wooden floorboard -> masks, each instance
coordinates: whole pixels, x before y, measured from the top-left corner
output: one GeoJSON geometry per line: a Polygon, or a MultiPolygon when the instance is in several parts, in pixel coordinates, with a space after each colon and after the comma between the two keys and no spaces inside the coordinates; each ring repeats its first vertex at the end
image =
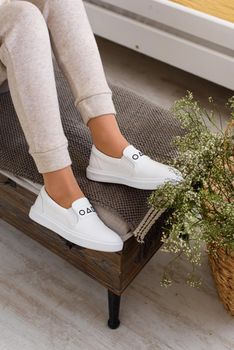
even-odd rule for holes
{"type": "Polygon", "coordinates": [[[232,0],[179,0],[170,0],[172,1],[188,7],[197,10],[201,12],[206,13],[219,18],[232,22],[234,22],[234,1],[232,0]]]}

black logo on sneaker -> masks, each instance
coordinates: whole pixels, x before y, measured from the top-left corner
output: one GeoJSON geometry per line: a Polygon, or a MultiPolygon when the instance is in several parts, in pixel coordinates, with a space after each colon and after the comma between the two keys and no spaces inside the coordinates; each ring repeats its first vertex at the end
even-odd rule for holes
{"type": "Polygon", "coordinates": [[[94,210],[93,206],[89,206],[91,207],[87,207],[85,211],[84,209],[79,210],[79,214],[82,216],[83,216],[90,213],[95,212],[95,208],[94,210]]]}
{"type": "Polygon", "coordinates": [[[132,155],[132,159],[136,160],[140,158],[139,157],[144,155],[140,150],[137,155],[137,153],[136,153],[132,155]]]}

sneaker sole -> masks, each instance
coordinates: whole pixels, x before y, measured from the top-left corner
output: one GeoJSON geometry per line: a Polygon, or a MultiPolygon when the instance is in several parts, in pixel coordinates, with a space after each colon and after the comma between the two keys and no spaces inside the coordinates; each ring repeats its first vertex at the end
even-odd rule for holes
{"type": "Polygon", "coordinates": [[[121,251],[123,247],[123,243],[121,246],[120,244],[116,245],[105,243],[101,243],[97,241],[91,241],[81,237],[74,237],[74,234],[68,229],[60,224],[59,225],[44,214],[38,212],[38,210],[35,210],[33,206],[32,206],[29,212],[29,216],[32,220],[56,233],[60,236],[69,241],[77,245],[90,249],[99,250],[97,251],[114,252],[121,251]]]}
{"type": "MultiPolygon", "coordinates": [[[[115,176],[112,174],[110,174],[92,169],[88,166],[86,169],[86,176],[89,180],[101,182],[106,182],[111,183],[120,184],[144,190],[153,190],[162,185],[167,181],[162,181],[154,182],[146,182],[146,179],[132,180],[128,178],[125,177],[115,176]]],[[[178,184],[179,180],[177,181],[171,181],[178,184]]],[[[169,181],[171,180],[166,180],[169,181]]]]}

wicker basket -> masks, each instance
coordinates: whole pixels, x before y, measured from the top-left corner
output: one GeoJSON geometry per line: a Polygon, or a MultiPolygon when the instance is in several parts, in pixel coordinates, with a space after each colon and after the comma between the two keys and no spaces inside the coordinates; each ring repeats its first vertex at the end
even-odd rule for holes
{"type": "Polygon", "coordinates": [[[234,317],[234,250],[229,251],[225,251],[222,247],[217,250],[217,255],[212,254],[208,254],[210,267],[213,273],[214,280],[215,280],[219,296],[225,307],[234,317]]]}
{"type": "MultiPolygon", "coordinates": [[[[229,249],[229,250],[222,248],[218,248],[214,251],[216,251],[216,255],[214,254],[208,253],[209,262],[217,288],[219,296],[225,307],[234,317],[234,249],[229,249]]],[[[230,132],[233,133],[234,127],[234,119],[228,125],[226,129],[226,133],[230,132]]],[[[230,159],[233,161],[229,165],[225,164],[225,167],[229,166],[234,175],[234,170],[233,163],[234,158],[232,155],[230,159]]],[[[213,183],[213,190],[216,191],[215,183],[213,183]]],[[[209,203],[204,203],[207,208],[209,209],[209,203]]],[[[208,209],[208,216],[212,217],[211,212],[210,214],[208,209]]],[[[208,250],[212,247],[208,244],[208,250]]],[[[233,152],[234,155],[234,149],[233,152]]]]}

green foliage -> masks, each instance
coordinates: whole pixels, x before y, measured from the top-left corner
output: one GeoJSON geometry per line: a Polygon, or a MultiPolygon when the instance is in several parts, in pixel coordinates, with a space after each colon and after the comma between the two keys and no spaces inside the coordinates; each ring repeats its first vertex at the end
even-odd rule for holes
{"type": "Polygon", "coordinates": [[[183,254],[191,265],[192,271],[187,278],[187,284],[197,287],[202,283],[196,272],[196,267],[201,264],[201,255],[204,243],[208,252],[215,255],[217,248],[234,249],[234,96],[228,100],[227,107],[230,114],[230,119],[225,130],[219,128],[214,120],[217,114],[214,110],[216,106],[210,96],[209,101],[214,109],[209,112],[195,101],[192,93],[188,91],[186,96],[175,102],[172,110],[174,115],[180,122],[182,128],[186,130],[185,135],[176,137],[173,142],[178,151],[176,157],[168,163],[180,170],[184,178],[179,184],[175,185],[168,182],[152,192],[148,200],[149,204],[158,209],[172,207],[173,211],[166,223],[162,238],[162,251],[174,253],[175,257],[165,269],[161,283],[164,287],[172,284],[173,266],[175,259],[183,254]],[[215,132],[207,126],[209,122],[216,128],[215,132]]]}

